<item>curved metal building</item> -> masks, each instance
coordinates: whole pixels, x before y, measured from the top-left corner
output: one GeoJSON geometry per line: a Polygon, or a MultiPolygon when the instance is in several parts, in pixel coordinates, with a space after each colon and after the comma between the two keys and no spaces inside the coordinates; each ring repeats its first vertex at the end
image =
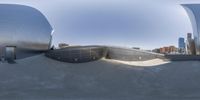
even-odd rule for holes
{"type": "Polygon", "coordinates": [[[1,58],[10,55],[9,52],[14,52],[15,57],[18,58],[23,58],[31,55],[37,53],[35,52],[40,52],[44,51],[49,50],[51,43],[51,41],[53,30],[51,26],[45,17],[41,12],[34,8],[28,6],[12,4],[0,4],[0,54],[1,58]]]}
{"type": "Polygon", "coordinates": [[[195,49],[195,53],[198,55],[200,55],[200,4],[182,4],[182,5],[185,9],[186,10],[191,22],[193,30],[194,37],[194,41],[195,47],[194,45],[195,49]]]}

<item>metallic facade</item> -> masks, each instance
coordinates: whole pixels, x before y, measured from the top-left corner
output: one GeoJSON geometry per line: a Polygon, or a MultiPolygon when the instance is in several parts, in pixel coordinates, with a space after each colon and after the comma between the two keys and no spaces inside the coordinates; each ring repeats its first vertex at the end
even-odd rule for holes
{"type": "Polygon", "coordinates": [[[51,26],[45,17],[41,12],[34,8],[22,5],[10,4],[0,4],[0,52],[2,57],[4,49],[4,48],[8,46],[12,46],[16,47],[16,57],[19,58],[23,58],[27,56],[30,56],[32,52],[33,53],[49,50],[51,43],[52,34],[53,30],[51,26]]]}
{"type": "Polygon", "coordinates": [[[193,30],[194,37],[194,41],[195,47],[194,45],[195,50],[195,54],[200,55],[200,4],[184,4],[182,5],[185,9],[186,10],[191,22],[193,30]]]}

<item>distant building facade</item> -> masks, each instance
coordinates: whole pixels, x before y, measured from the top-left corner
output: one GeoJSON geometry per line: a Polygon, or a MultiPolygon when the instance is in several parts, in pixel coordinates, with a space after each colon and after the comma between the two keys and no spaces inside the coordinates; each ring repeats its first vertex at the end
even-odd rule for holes
{"type": "Polygon", "coordinates": [[[187,33],[187,39],[192,39],[192,33],[187,33]]]}
{"type": "Polygon", "coordinates": [[[195,43],[194,39],[192,37],[192,33],[187,33],[187,43],[186,41],[187,49],[187,54],[194,55],[196,54],[195,43]]]}
{"type": "Polygon", "coordinates": [[[163,47],[152,50],[153,52],[165,54],[176,54],[178,52],[178,48],[177,48],[174,46],[165,46],[167,47],[163,47]]]}
{"type": "Polygon", "coordinates": [[[182,37],[181,36],[178,40],[178,52],[182,54],[185,54],[186,49],[185,48],[185,39],[182,37]]]}
{"type": "Polygon", "coordinates": [[[183,48],[184,50],[185,46],[185,42],[184,38],[180,37],[178,41],[178,46],[179,48],[183,48]]]}

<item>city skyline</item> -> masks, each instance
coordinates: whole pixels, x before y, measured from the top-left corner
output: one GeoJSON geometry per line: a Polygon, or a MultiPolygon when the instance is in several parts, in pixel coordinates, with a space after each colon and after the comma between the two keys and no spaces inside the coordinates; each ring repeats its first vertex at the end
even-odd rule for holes
{"type": "Polygon", "coordinates": [[[47,18],[55,30],[53,37],[53,43],[56,47],[60,43],[64,42],[65,43],[75,45],[109,45],[131,47],[138,47],[146,49],[151,49],[168,45],[172,45],[179,46],[177,41],[180,36],[185,38],[187,33],[193,33],[192,30],[190,21],[188,16],[184,9],[179,5],[185,3],[197,3],[199,2],[188,0],[175,1],[173,0],[165,0],[161,1],[157,0],[153,2],[154,1],[148,0],[136,0],[130,1],[126,0],[122,2],[118,0],[114,1],[114,0],[105,1],[99,0],[94,1],[86,0],[73,2],[72,0],[66,1],[65,0],[51,1],[44,0],[39,2],[36,0],[29,0],[31,1],[23,0],[19,1],[15,0],[2,0],[0,3],[14,3],[27,5],[39,9],[47,18]]]}

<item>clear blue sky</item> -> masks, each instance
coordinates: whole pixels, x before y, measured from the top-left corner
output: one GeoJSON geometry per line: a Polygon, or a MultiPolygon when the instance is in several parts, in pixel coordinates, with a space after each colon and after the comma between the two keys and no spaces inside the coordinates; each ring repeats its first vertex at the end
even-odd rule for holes
{"type": "Polygon", "coordinates": [[[34,7],[38,9],[46,16],[50,23],[53,27],[55,31],[53,35],[53,44],[57,45],[58,43],[63,42],[74,45],[94,45],[98,44],[107,45],[123,46],[128,47],[140,47],[146,49],[150,49],[162,46],[173,45],[177,46],[178,37],[186,37],[186,32],[192,32],[190,21],[184,9],[179,5],[185,3],[198,3],[198,0],[1,0],[0,3],[7,3],[22,4],[34,7]]]}

